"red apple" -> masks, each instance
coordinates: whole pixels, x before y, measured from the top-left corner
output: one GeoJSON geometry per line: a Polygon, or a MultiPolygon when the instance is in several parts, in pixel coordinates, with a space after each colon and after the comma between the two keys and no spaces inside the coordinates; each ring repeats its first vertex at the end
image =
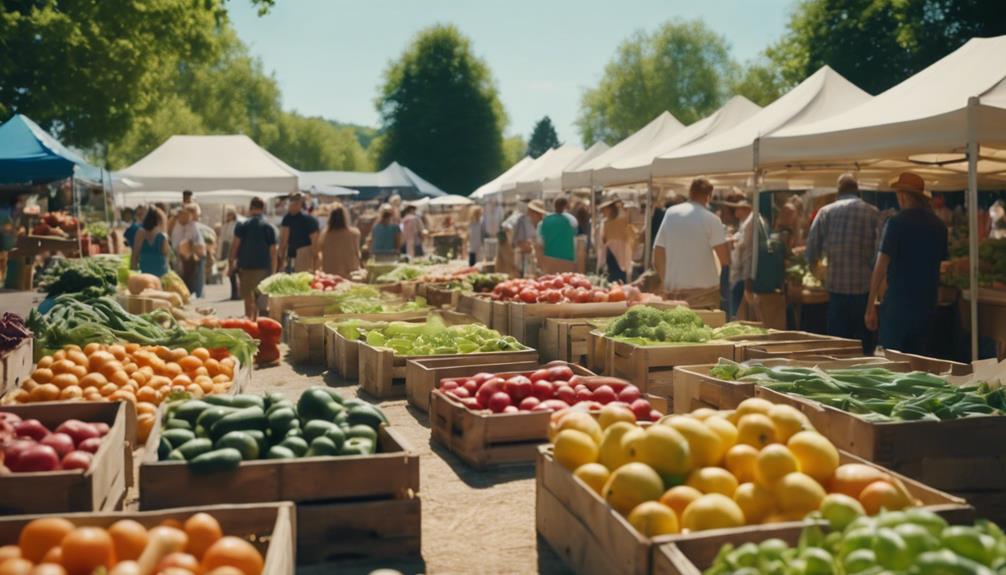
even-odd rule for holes
{"type": "Polygon", "coordinates": [[[575,393],[577,403],[585,401],[590,401],[593,396],[591,391],[585,387],[577,389],[575,393]]]}
{"type": "Polygon", "coordinates": [[[47,445],[36,444],[28,447],[22,451],[10,468],[15,472],[39,472],[52,471],[58,469],[60,460],[56,451],[51,447],[47,445]]]}
{"type": "Polygon", "coordinates": [[[467,390],[472,397],[477,391],[479,389],[480,383],[472,379],[467,379],[462,385],[463,388],[467,390]]]}
{"type": "Polygon", "coordinates": [[[73,439],[75,445],[79,445],[84,440],[95,437],[100,437],[98,430],[92,425],[76,419],[70,419],[62,423],[56,430],[57,433],[65,433],[73,439]]]}
{"type": "Polygon", "coordinates": [[[35,441],[39,441],[49,434],[48,429],[37,419],[27,419],[15,424],[15,435],[18,437],[24,437],[34,439],[35,441]]]}
{"type": "Polygon", "coordinates": [[[554,398],[562,401],[568,405],[571,405],[577,401],[577,395],[573,388],[568,386],[562,386],[555,389],[554,398]]]}
{"type": "Polygon", "coordinates": [[[100,436],[102,437],[107,434],[111,427],[107,423],[101,422],[96,422],[92,424],[99,433],[100,436]]]}
{"type": "MultiPolygon", "coordinates": [[[[58,432],[50,434],[43,438],[40,442],[43,445],[47,445],[53,448],[61,458],[75,449],[75,445],[73,439],[67,434],[58,432]]],[[[100,438],[93,438],[98,440],[100,443],[100,438]]]]}
{"type": "Polygon", "coordinates": [[[519,411],[518,407],[513,405],[509,405],[504,408],[504,409],[502,413],[508,414],[513,413],[518,413],[519,411]]]}
{"type": "Polygon", "coordinates": [[[100,447],[102,442],[102,438],[92,438],[85,440],[78,446],[78,450],[87,452],[92,453],[96,453],[100,447]]]}
{"type": "Polygon", "coordinates": [[[85,451],[74,451],[67,454],[62,461],[62,468],[65,470],[75,469],[86,470],[89,468],[93,458],[93,454],[85,451]]]}
{"type": "Polygon", "coordinates": [[[650,421],[651,421],[655,422],[660,420],[663,416],[660,412],[654,409],[650,411],[650,421]]]}
{"type": "Polygon", "coordinates": [[[482,408],[478,403],[477,399],[473,397],[468,397],[460,399],[460,403],[470,410],[478,411],[482,409],[482,408]]]}
{"type": "Polygon", "coordinates": [[[560,365],[548,368],[549,375],[549,379],[553,381],[560,380],[568,380],[574,376],[572,369],[567,365],[560,365]]]}
{"type": "Polygon", "coordinates": [[[440,389],[444,391],[449,391],[457,388],[461,385],[455,380],[449,379],[441,380],[440,389]]]}

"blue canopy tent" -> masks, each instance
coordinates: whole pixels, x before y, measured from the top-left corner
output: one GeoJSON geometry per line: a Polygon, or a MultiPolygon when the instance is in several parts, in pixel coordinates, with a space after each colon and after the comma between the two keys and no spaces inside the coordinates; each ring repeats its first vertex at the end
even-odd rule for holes
{"type": "Polygon", "coordinates": [[[308,189],[312,186],[334,186],[356,190],[360,193],[352,198],[358,200],[386,199],[396,193],[405,200],[412,200],[442,196],[447,194],[405,166],[393,162],[379,172],[316,171],[299,173],[301,189],[308,189]]]}
{"type": "Polygon", "coordinates": [[[76,153],[67,148],[30,119],[20,114],[17,114],[0,126],[0,184],[42,183],[65,179],[75,176],[96,182],[102,182],[102,171],[90,165],[76,153]]]}

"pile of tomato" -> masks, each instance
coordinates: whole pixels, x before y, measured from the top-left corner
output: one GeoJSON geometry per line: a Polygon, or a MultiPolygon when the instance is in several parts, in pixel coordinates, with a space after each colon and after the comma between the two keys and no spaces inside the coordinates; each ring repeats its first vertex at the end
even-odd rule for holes
{"type": "Polygon", "coordinates": [[[586,276],[574,272],[541,276],[535,279],[515,279],[502,282],[495,287],[492,293],[493,300],[532,303],[570,303],[615,302],[626,301],[629,297],[622,285],[615,285],[607,289],[594,286],[586,276]]]}

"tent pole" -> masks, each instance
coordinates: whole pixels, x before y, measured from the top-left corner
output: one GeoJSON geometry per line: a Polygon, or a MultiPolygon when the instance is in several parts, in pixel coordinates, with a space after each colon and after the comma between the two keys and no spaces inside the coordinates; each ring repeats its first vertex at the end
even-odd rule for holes
{"type": "Polygon", "coordinates": [[[599,195],[595,188],[593,174],[591,173],[590,179],[591,201],[591,235],[588,239],[589,245],[593,246],[595,258],[595,273],[600,273],[601,261],[598,238],[598,214],[599,195]]]}
{"type": "Polygon", "coordinates": [[[979,147],[976,134],[978,97],[971,97],[968,102],[967,131],[968,188],[967,193],[969,253],[969,273],[971,344],[971,355],[972,361],[979,359],[978,340],[978,303],[979,297],[978,272],[979,260],[978,199],[977,164],[979,153],[979,147]]]}
{"type": "Polygon", "coordinates": [[[645,213],[644,230],[645,230],[644,243],[644,255],[643,259],[644,267],[643,269],[644,273],[649,270],[652,264],[652,222],[655,206],[655,200],[653,179],[651,175],[648,181],[646,198],[647,202],[645,213]]]}
{"type": "Polygon", "coordinates": [[[753,182],[754,186],[753,195],[753,205],[752,214],[754,214],[752,236],[754,245],[751,251],[751,257],[752,261],[751,270],[752,277],[742,279],[753,279],[757,276],[761,226],[760,196],[763,174],[759,166],[760,162],[760,138],[756,138],[753,143],[753,182]]]}

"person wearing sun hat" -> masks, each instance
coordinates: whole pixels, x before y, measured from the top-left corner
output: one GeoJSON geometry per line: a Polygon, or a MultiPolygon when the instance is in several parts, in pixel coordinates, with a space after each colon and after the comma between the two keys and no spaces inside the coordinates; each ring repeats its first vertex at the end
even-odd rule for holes
{"type": "Polygon", "coordinates": [[[900,212],[887,221],[882,234],[878,256],[871,278],[868,305],[864,320],[867,328],[880,333],[879,341],[883,348],[924,355],[929,349],[938,296],[940,264],[948,255],[948,233],[946,225],[933,211],[931,203],[932,194],[926,188],[924,179],[915,173],[905,172],[889,183],[897,194],[900,212]],[[887,287],[878,311],[876,303],[886,277],[887,287]]]}

